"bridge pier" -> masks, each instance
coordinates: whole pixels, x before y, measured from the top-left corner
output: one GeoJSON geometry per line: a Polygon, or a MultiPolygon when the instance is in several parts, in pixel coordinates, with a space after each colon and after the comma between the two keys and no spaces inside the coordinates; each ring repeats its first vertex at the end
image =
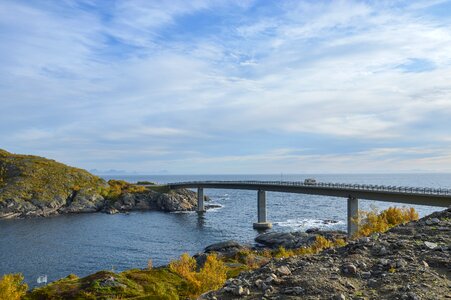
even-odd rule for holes
{"type": "Polygon", "coordinates": [[[204,192],[203,188],[198,188],[197,191],[198,199],[197,204],[197,211],[199,212],[203,212],[205,211],[204,200],[204,192]]]}
{"type": "Polygon", "coordinates": [[[347,202],[347,226],[348,236],[350,237],[357,233],[359,228],[358,229],[359,224],[358,213],[359,208],[358,199],[354,197],[350,196],[349,195],[347,202]]]}
{"type": "Polygon", "coordinates": [[[257,207],[258,221],[257,223],[253,223],[253,228],[256,229],[268,229],[272,227],[272,224],[269,222],[267,222],[266,205],[266,191],[262,190],[258,190],[257,197],[257,207]]]}

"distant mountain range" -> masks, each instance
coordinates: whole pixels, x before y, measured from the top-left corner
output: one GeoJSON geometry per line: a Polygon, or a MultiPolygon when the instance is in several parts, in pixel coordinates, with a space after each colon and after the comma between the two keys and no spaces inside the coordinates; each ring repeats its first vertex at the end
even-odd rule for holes
{"type": "Polygon", "coordinates": [[[170,174],[170,172],[166,170],[162,170],[154,172],[146,172],[146,174],[142,172],[119,170],[114,169],[106,170],[90,169],[89,171],[94,174],[99,175],[149,175],[147,174],[158,175],[163,175],[170,174]]]}

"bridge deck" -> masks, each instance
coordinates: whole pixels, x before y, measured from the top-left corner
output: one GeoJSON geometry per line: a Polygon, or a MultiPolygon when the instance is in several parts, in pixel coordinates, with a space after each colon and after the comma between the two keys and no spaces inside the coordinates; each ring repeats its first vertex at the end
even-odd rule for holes
{"type": "Polygon", "coordinates": [[[410,187],[404,187],[377,185],[347,184],[333,183],[327,183],[305,184],[304,182],[274,181],[192,181],[188,182],[167,183],[171,189],[186,188],[203,188],[226,189],[258,190],[293,193],[321,195],[338,197],[364,199],[390,202],[394,202],[432,206],[447,207],[451,205],[451,189],[442,189],[410,187]]]}

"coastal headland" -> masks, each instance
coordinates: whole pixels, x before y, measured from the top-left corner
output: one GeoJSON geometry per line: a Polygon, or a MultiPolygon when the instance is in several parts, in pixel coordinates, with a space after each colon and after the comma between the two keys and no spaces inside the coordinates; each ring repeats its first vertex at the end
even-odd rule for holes
{"type": "Polygon", "coordinates": [[[196,194],[190,190],[182,189],[171,191],[165,190],[158,187],[146,187],[119,180],[111,180],[107,182],[103,179],[84,170],[68,166],[58,162],[38,156],[14,154],[0,149],[0,218],[16,218],[39,217],[70,213],[80,213],[101,212],[112,213],[136,210],[183,211],[195,210],[197,203],[196,194]]]}

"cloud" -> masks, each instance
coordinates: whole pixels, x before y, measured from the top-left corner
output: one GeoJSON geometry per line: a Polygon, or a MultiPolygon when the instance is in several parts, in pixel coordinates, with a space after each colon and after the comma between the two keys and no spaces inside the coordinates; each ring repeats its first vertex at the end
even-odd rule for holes
{"type": "MultiPolygon", "coordinates": [[[[69,1],[50,3],[3,1],[0,5],[0,35],[4,41],[0,46],[0,135],[3,147],[18,152],[54,155],[58,158],[74,157],[70,162],[90,168],[136,170],[142,167],[133,156],[132,152],[149,149],[136,156],[146,163],[146,168],[189,172],[199,158],[205,171],[220,173],[246,167],[250,173],[307,165],[309,170],[348,170],[346,163],[353,157],[361,157],[361,165],[370,171],[381,169],[373,149],[401,149],[388,153],[389,158],[401,160],[402,149],[449,148],[449,134],[446,128],[451,128],[451,28],[450,19],[432,14],[431,9],[447,3],[442,1],[389,2],[323,1],[246,2],[236,1],[165,1],[157,3],[146,1],[118,1],[111,5],[88,1],[69,1]],[[281,154],[278,149],[302,150],[302,156],[281,154]],[[90,158],[106,157],[102,167],[90,158]]],[[[447,162],[447,154],[426,153],[426,157],[399,164],[386,165],[390,171],[396,166],[403,170],[415,162],[424,169],[447,170],[437,161],[447,162]]]]}

